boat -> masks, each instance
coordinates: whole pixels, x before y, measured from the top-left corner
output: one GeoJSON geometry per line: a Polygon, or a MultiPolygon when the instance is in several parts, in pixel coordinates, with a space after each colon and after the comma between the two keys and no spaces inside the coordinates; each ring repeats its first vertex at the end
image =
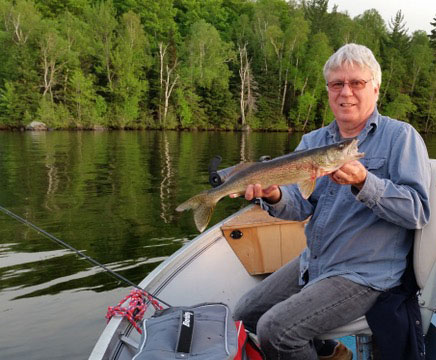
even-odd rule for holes
{"type": "MultiPolygon", "coordinates": [[[[298,254],[305,245],[304,230],[304,222],[285,221],[271,217],[257,205],[252,204],[215,225],[185,245],[169,257],[142,280],[139,287],[163,300],[172,306],[192,305],[205,302],[223,302],[233,309],[239,297],[272,272],[298,254]]],[[[431,160],[432,181],[431,186],[431,206],[433,210],[429,224],[424,229],[415,231],[414,254],[414,270],[420,290],[419,302],[421,309],[423,330],[427,334],[426,345],[427,349],[426,360],[436,360],[436,327],[432,320],[433,313],[436,312],[436,160],[431,160]]],[[[114,316],[107,324],[90,355],[89,360],[130,360],[135,354],[141,336],[132,324],[125,317],[114,316]]],[[[345,336],[355,336],[357,359],[366,360],[371,359],[371,332],[363,316],[347,325],[323,335],[322,339],[341,338],[345,336]]],[[[154,312],[153,306],[148,306],[144,316],[149,318],[154,312]]]]}

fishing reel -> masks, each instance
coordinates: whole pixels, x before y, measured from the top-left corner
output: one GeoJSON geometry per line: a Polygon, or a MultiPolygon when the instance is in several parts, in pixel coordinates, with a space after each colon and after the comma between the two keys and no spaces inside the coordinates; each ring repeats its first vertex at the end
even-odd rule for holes
{"type": "Polygon", "coordinates": [[[223,178],[221,176],[220,172],[223,172],[225,169],[218,171],[218,167],[222,161],[222,157],[218,155],[217,155],[213,158],[212,158],[209,164],[208,170],[209,174],[209,183],[210,183],[212,187],[216,187],[220,185],[224,182],[223,178]]]}

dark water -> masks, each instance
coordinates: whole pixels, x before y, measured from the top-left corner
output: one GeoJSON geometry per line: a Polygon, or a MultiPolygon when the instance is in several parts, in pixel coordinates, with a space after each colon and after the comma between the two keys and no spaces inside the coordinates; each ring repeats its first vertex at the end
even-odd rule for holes
{"type": "MultiPolygon", "coordinates": [[[[0,205],[19,215],[106,265],[136,283],[167,257],[197,234],[191,213],[179,214],[174,211],[177,205],[190,196],[208,187],[208,162],[216,153],[223,157],[222,167],[230,166],[242,160],[255,160],[262,155],[276,156],[293,150],[301,137],[284,133],[260,134],[193,132],[151,132],[78,132],[20,133],[0,132],[0,205]]],[[[0,359],[16,360],[59,359],[86,359],[105,325],[104,316],[109,305],[115,305],[129,292],[130,288],[42,235],[1,213],[0,218],[0,312],[2,323],[0,330],[0,359]]],[[[217,207],[211,223],[215,223],[247,204],[241,199],[224,199],[217,207]]]]}
{"type": "MultiPolygon", "coordinates": [[[[177,214],[174,210],[179,203],[208,186],[208,162],[216,153],[223,157],[222,167],[230,166],[242,160],[256,160],[262,155],[277,156],[293,150],[302,136],[283,133],[268,133],[150,132],[78,132],[20,133],[0,132],[0,205],[23,217],[111,268],[136,283],[166,258],[197,234],[191,213],[177,214]]],[[[17,360],[56,359],[86,359],[105,325],[104,316],[109,305],[116,305],[131,289],[89,263],[4,214],[0,214],[0,314],[2,321],[0,328],[0,359],[17,360]]],[[[211,223],[215,223],[247,204],[243,199],[227,199],[218,204],[211,223]]],[[[431,157],[436,157],[436,136],[426,138],[431,157]]]]}

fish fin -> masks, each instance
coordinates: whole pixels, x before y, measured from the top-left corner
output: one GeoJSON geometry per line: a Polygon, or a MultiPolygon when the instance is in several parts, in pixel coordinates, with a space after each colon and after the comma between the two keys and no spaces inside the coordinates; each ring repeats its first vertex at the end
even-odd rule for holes
{"type": "Polygon", "coordinates": [[[201,193],[194,196],[178,206],[175,210],[179,212],[192,209],[194,213],[194,221],[199,232],[203,232],[209,223],[211,218],[217,201],[205,191],[201,193]]]}
{"type": "Polygon", "coordinates": [[[308,199],[314,190],[316,182],[316,179],[309,179],[298,183],[298,186],[301,193],[304,199],[308,199]]]}

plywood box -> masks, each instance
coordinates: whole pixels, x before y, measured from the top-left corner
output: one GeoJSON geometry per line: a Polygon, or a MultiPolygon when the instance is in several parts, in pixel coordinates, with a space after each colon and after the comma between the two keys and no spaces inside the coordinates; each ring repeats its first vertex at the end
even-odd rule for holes
{"type": "Polygon", "coordinates": [[[258,206],[253,206],[252,208],[222,225],[221,229],[226,239],[246,269],[251,274],[259,274],[272,273],[286,263],[300,254],[302,250],[306,247],[306,239],[304,233],[304,226],[305,222],[289,221],[282,220],[272,217],[258,206]]]}

